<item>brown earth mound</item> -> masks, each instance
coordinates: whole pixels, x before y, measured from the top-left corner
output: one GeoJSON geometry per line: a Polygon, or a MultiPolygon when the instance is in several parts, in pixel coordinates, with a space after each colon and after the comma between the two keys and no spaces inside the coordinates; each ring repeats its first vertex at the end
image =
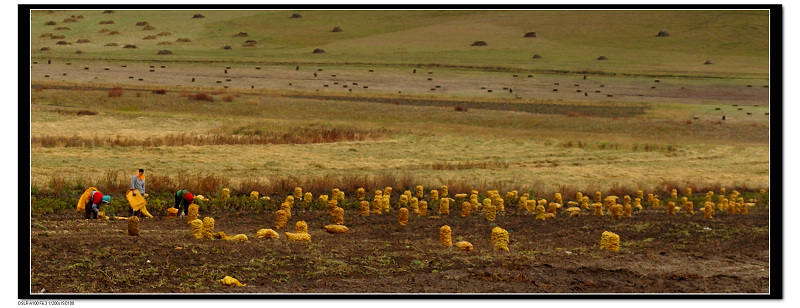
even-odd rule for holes
{"type": "Polygon", "coordinates": [[[115,11],[111,10],[106,10],[102,13],[104,14],[115,13],[115,11]]]}
{"type": "Polygon", "coordinates": [[[707,60],[703,63],[706,65],[708,65],[713,64],[713,62],[709,60],[707,60]]]}
{"type": "Polygon", "coordinates": [[[50,37],[52,39],[63,39],[67,38],[63,35],[55,35],[50,37]]]}
{"type": "Polygon", "coordinates": [[[538,54],[534,54],[533,57],[535,59],[541,59],[542,57],[542,56],[538,54]]]}
{"type": "Polygon", "coordinates": [[[598,60],[608,60],[606,56],[601,56],[596,59],[598,60]]]}
{"type": "Polygon", "coordinates": [[[121,32],[117,30],[112,30],[114,31],[111,31],[107,34],[110,35],[117,35],[121,34],[121,32]]]}
{"type": "Polygon", "coordinates": [[[156,53],[159,55],[170,55],[174,53],[170,50],[160,50],[156,53]]]}
{"type": "Polygon", "coordinates": [[[160,42],[156,45],[170,45],[173,43],[168,41],[163,41],[161,42],[160,42]]]}
{"type": "Polygon", "coordinates": [[[488,44],[484,41],[476,41],[470,46],[487,46],[488,44]]]}
{"type": "Polygon", "coordinates": [[[67,18],[62,21],[62,22],[66,23],[73,22],[78,22],[78,20],[73,18],[67,18]]]}
{"type": "Polygon", "coordinates": [[[178,42],[190,42],[192,41],[188,38],[179,38],[175,41],[178,42]]]}
{"type": "Polygon", "coordinates": [[[122,48],[129,49],[136,49],[139,48],[135,45],[127,44],[122,48]]]}
{"type": "Polygon", "coordinates": [[[339,26],[335,26],[332,30],[332,32],[343,32],[343,29],[339,26]]]}
{"type": "Polygon", "coordinates": [[[671,35],[667,32],[662,30],[658,32],[657,37],[667,37],[671,35]]]}
{"type": "Polygon", "coordinates": [[[66,41],[59,41],[55,44],[58,45],[70,45],[72,44],[66,41]]]}
{"type": "Polygon", "coordinates": [[[201,14],[196,14],[191,17],[193,18],[205,18],[205,16],[201,14]]]}
{"type": "Polygon", "coordinates": [[[141,22],[137,22],[136,25],[137,26],[146,26],[150,24],[146,21],[139,21],[141,22]]]}
{"type": "Polygon", "coordinates": [[[54,25],[58,24],[54,21],[48,21],[43,24],[45,25],[54,25]]]}
{"type": "Polygon", "coordinates": [[[326,51],[322,49],[321,49],[318,48],[314,50],[313,53],[326,53],[326,51]]]}
{"type": "Polygon", "coordinates": [[[535,37],[533,38],[537,37],[535,32],[528,32],[524,34],[524,37],[535,37]]]}
{"type": "Polygon", "coordinates": [[[160,36],[167,36],[172,35],[171,32],[165,31],[163,32],[161,32],[156,35],[160,36]]]}
{"type": "Polygon", "coordinates": [[[248,37],[250,36],[246,33],[244,32],[240,32],[238,33],[233,35],[233,37],[248,37]]]}
{"type": "Polygon", "coordinates": [[[303,16],[301,14],[295,13],[291,15],[290,18],[302,18],[303,16]]]}
{"type": "Polygon", "coordinates": [[[151,35],[144,37],[143,40],[150,40],[157,39],[157,36],[151,35]]]}
{"type": "Polygon", "coordinates": [[[116,23],[112,20],[108,20],[104,21],[100,21],[99,24],[103,25],[104,24],[114,24],[116,23]]]}
{"type": "Polygon", "coordinates": [[[233,49],[232,48],[232,47],[228,45],[226,45],[221,48],[227,50],[233,49]]]}
{"type": "Polygon", "coordinates": [[[43,33],[43,34],[39,36],[41,37],[52,37],[53,35],[53,33],[43,33]]]}
{"type": "Polygon", "coordinates": [[[107,43],[109,44],[106,44],[103,46],[114,47],[119,45],[116,43],[107,43]]]}
{"type": "Polygon", "coordinates": [[[155,30],[157,29],[153,26],[149,24],[145,26],[144,26],[142,30],[145,31],[155,30]]]}
{"type": "Polygon", "coordinates": [[[55,30],[71,30],[70,28],[66,27],[59,27],[55,28],[55,30]]]}
{"type": "Polygon", "coordinates": [[[82,43],[90,43],[91,41],[87,39],[81,39],[77,40],[77,43],[81,44],[82,43]]]}

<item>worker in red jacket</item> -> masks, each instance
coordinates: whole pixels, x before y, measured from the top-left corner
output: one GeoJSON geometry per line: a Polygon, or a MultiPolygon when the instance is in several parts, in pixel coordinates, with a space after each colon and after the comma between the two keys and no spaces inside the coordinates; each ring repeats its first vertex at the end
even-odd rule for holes
{"type": "Polygon", "coordinates": [[[102,204],[106,204],[110,202],[110,196],[104,196],[101,192],[97,191],[92,191],[88,201],[85,206],[85,219],[98,219],[98,214],[102,204]]]}

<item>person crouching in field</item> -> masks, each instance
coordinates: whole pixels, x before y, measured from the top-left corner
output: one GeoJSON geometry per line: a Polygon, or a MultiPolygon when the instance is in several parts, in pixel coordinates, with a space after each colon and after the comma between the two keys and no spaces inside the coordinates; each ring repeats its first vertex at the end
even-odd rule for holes
{"type": "Polygon", "coordinates": [[[188,190],[183,189],[176,192],[175,199],[175,203],[173,207],[179,210],[181,216],[185,216],[188,211],[188,207],[193,203],[194,197],[188,190]]]}
{"type": "Polygon", "coordinates": [[[105,196],[99,191],[94,187],[89,187],[82,195],[78,202],[77,206],[77,210],[79,211],[83,210],[85,215],[85,219],[98,219],[98,214],[101,208],[102,204],[110,202],[110,196],[105,196]]]}
{"type": "Polygon", "coordinates": [[[139,169],[137,174],[132,176],[130,184],[130,188],[126,194],[126,198],[131,206],[131,216],[141,216],[143,215],[149,218],[154,218],[146,209],[146,201],[144,197],[148,196],[145,192],[145,178],[143,169],[139,169]]]}

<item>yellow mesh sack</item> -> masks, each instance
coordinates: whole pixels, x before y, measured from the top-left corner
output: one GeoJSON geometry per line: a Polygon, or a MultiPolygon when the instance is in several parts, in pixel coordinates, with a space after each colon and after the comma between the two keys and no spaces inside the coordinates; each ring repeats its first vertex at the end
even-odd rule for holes
{"type": "Polygon", "coordinates": [[[313,196],[311,192],[305,192],[303,196],[303,201],[307,203],[309,203],[313,201],[313,196]]]}
{"type": "Polygon", "coordinates": [[[605,215],[602,207],[602,203],[596,202],[597,203],[593,203],[594,211],[594,215],[597,216],[603,216],[605,215]]]}
{"type": "Polygon", "coordinates": [[[365,193],[365,189],[363,188],[358,188],[356,192],[357,199],[360,200],[364,200],[366,196],[365,193]]]}
{"type": "Polygon", "coordinates": [[[671,202],[670,200],[667,205],[667,214],[670,215],[675,215],[676,213],[675,209],[676,205],[675,202],[671,202]]]}
{"type": "Polygon", "coordinates": [[[285,229],[288,221],[286,213],[284,210],[278,210],[275,215],[275,219],[276,229],[285,229]]]}
{"type": "Polygon", "coordinates": [[[190,204],[192,205],[189,205],[187,213],[187,223],[189,223],[194,220],[198,218],[199,210],[199,205],[195,204],[190,204]]]}
{"type": "Polygon", "coordinates": [[[261,229],[257,231],[257,237],[260,238],[279,238],[279,234],[275,231],[271,229],[261,229]]]}
{"type": "Polygon", "coordinates": [[[422,217],[427,216],[428,204],[426,201],[419,201],[419,207],[418,216],[422,217]]]}
{"type": "Polygon", "coordinates": [[[507,231],[505,229],[498,227],[493,227],[491,237],[492,239],[492,243],[496,250],[508,251],[509,236],[507,231]]]}
{"type": "Polygon", "coordinates": [[[565,210],[569,215],[571,217],[579,217],[581,209],[579,207],[575,206],[571,207],[570,207],[565,210]]]}
{"type": "Polygon", "coordinates": [[[438,190],[431,190],[430,194],[430,198],[431,202],[437,201],[439,198],[439,194],[438,190]]]}
{"type": "Polygon", "coordinates": [[[246,284],[243,284],[241,283],[236,279],[229,276],[225,276],[224,278],[220,280],[223,285],[230,286],[238,286],[236,287],[242,286],[246,286],[246,284]]]}
{"type": "Polygon", "coordinates": [[[359,215],[362,216],[369,216],[370,210],[370,203],[367,201],[360,201],[359,204],[359,215]]]}
{"type": "Polygon", "coordinates": [[[439,211],[440,215],[444,216],[449,215],[450,210],[449,207],[449,199],[445,198],[442,198],[440,203],[439,206],[439,211]]]}
{"type": "Polygon", "coordinates": [[[470,243],[466,241],[460,241],[455,244],[455,246],[459,249],[465,251],[469,251],[473,250],[473,245],[470,243]]]}
{"type": "MultiPolygon", "coordinates": [[[[543,205],[542,204],[538,204],[535,208],[535,219],[539,220],[543,220],[547,219],[545,217],[546,211],[543,205]]],[[[531,202],[535,202],[532,200],[528,201],[531,202]]]]}
{"type": "Polygon", "coordinates": [[[445,225],[440,228],[439,234],[440,236],[440,241],[441,245],[446,246],[452,246],[451,229],[449,226],[445,225]]]}
{"type": "Polygon", "coordinates": [[[685,212],[689,215],[694,215],[694,206],[693,202],[689,201],[687,201],[684,207],[685,207],[685,212]]]}
{"type": "Polygon", "coordinates": [[[307,233],[295,233],[285,232],[288,241],[296,241],[307,242],[311,242],[311,235],[307,233]]]}
{"type": "Polygon", "coordinates": [[[343,234],[348,232],[348,228],[346,226],[342,225],[327,225],[323,228],[325,228],[326,232],[334,234],[343,234]]]}
{"type": "Polygon", "coordinates": [[[415,213],[419,213],[419,202],[418,198],[414,197],[411,197],[409,200],[409,206],[411,211],[415,213]]]}
{"type": "Polygon", "coordinates": [[[222,190],[221,197],[223,201],[228,200],[230,197],[230,189],[226,188],[223,188],[222,190]]]}
{"type": "Polygon", "coordinates": [[[297,233],[307,233],[308,231],[308,227],[306,222],[301,220],[296,222],[295,231],[297,233]]]}
{"type": "Polygon", "coordinates": [[[622,217],[631,217],[632,215],[632,207],[631,203],[625,203],[624,208],[622,215],[622,217]]]}
{"type": "Polygon", "coordinates": [[[203,223],[200,219],[195,219],[189,223],[190,225],[191,232],[194,238],[198,239],[202,239],[203,237],[202,231],[203,223]]]}
{"type": "Polygon", "coordinates": [[[334,224],[341,225],[345,224],[344,223],[344,209],[340,207],[337,206],[334,210],[333,213],[333,218],[334,224]]]}
{"type": "Polygon", "coordinates": [[[494,204],[490,203],[489,204],[484,206],[483,211],[484,211],[486,215],[485,216],[486,220],[491,222],[496,220],[497,210],[496,206],[494,204]]]}
{"type": "Polygon", "coordinates": [[[385,193],[382,197],[383,201],[382,200],[383,211],[384,213],[388,213],[390,210],[390,195],[386,194],[385,193]]]}
{"type": "Polygon", "coordinates": [[[144,198],[140,193],[136,192],[135,197],[134,194],[135,189],[129,189],[125,195],[126,199],[129,203],[131,207],[134,211],[141,211],[145,206],[147,202],[144,198]]]}
{"type": "Polygon", "coordinates": [[[138,236],[140,235],[139,230],[139,218],[135,216],[128,218],[128,235],[131,236],[138,236]]]}
{"type": "Polygon", "coordinates": [[[295,187],[293,193],[293,198],[297,200],[301,200],[303,197],[303,191],[301,187],[295,187]]]}
{"type": "Polygon", "coordinates": [[[168,208],[167,211],[167,218],[175,218],[177,217],[178,209],[176,208],[168,208]]]}
{"type": "Polygon", "coordinates": [[[85,206],[91,196],[91,192],[93,191],[97,191],[97,188],[93,187],[88,187],[84,192],[79,199],[79,200],[76,207],[77,211],[83,211],[85,210],[85,206]]]}
{"type": "Polygon", "coordinates": [[[415,195],[418,199],[422,199],[423,198],[424,190],[423,186],[421,185],[417,185],[415,188],[415,195]]]}
{"type": "Polygon", "coordinates": [[[202,235],[204,239],[209,239],[213,238],[215,222],[213,218],[209,217],[203,217],[202,235]]]}
{"type": "Polygon", "coordinates": [[[611,251],[618,252],[620,245],[620,237],[616,234],[609,231],[604,231],[601,236],[600,249],[603,249],[611,251]]]}
{"type": "Polygon", "coordinates": [[[408,224],[408,216],[409,212],[407,208],[402,208],[399,210],[398,217],[398,224],[402,226],[404,226],[408,224]]]}
{"type": "Polygon", "coordinates": [[[462,217],[466,217],[470,216],[472,207],[470,203],[471,202],[466,201],[462,203],[461,210],[461,215],[462,217]]]}
{"type": "Polygon", "coordinates": [[[230,241],[239,242],[245,242],[249,241],[248,237],[244,234],[238,234],[229,239],[230,241]]]}
{"type": "Polygon", "coordinates": [[[250,194],[250,199],[253,200],[258,200],[259,196],[259,192],[257,191],[252,191],[250,194]]]}
{"type": "Polygon", "coordinates": [[[376,196],[373,201],[372,204],[372,214],[378,215],[382,214],[383,210],[383,204],[382,206],[383,200],[381,197],[377,196],[376,196]]]}
{"type": "Polygon", "coordinates": [[[624,207],[620,204],[612,204],[610,208],[612,219],[616,219],[617,220],[622,218],[623,208],[624,207]]]}

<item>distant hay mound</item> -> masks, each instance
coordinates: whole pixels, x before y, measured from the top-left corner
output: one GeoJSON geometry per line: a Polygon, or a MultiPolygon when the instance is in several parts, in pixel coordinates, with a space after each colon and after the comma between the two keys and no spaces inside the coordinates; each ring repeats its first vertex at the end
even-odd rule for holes
{"type": "Polygon", "coordinates": [[[192,41],[188,38],[179,38],[175,41],[178,42],[190,42],[192,41]]]}
{"type": "Polygon", "coordinates": [[[66,41],[59,41],[55,44],[58,45],[70,45],[72,44],[66,41]]]}
{"type": "Polygon", "coordinates": [[[120,35],[121,33],[121,32],[117,30],[113,30],[109,32],[108,35],[120,35]]]}
{"type": "Polygon", "coordinates": [[[54,25],[58,24],[54,21],[48,21],[43,24],[45,25],[54,25]]]}
{"type": "Polygon", "coordinates": [[[40,48],[40,51],[48,51],[51,49],[48,47],[44,47],[40,48]]]}
{"type": "Polygon", "coordinates": [[[102,25],[107,24],[114,24],[116,23],[112,20],[108,20],[104,21],[101,21],[98,23],[102,25]]]}
{"type": "Polygon", "coordinates": [[[170,55],[174,53],[170,50],[160,50],[156,53],[159,55],[170,55]]]}
{"type": "Polygon", "coordinates": [[[533,38],[537,37],[536,33],[534,32],[528,32],[524,34],[524,37],[535,37],[533,38]]]}
{"type": "Polygon", "coordinates": [[[150,40],[157,39],[157,36],[153,35],[150,35],[146,36],[142,39],[145,40],[150,40]]]}
{"type": "Polygon", "coordinates": [[[78,50],[74,53],[77,54],[81,54],[84,53],[80,50],[78,50]]]}
{"type": "Polygon", "coordinates": [[[107,43],[109,44],[106,44],[103,46],[114,47],[119,45],[116,43],[107,43]]]}
{"type": "Polygon", "coordinates": [[[242,44],[242,47],[255,47],[257,44],[253,41],[249,41],[242,44]]]}
{"type": "Polygon", "coordinates": [[[609,59],[605,56],[601,56],[596,59],[598,60],[607,60],[609,59]]]}
{"type": "Polygon", "coordinates": [[[39,36],[41,37],[52,37],[53,35],[53,33],[43,33],[43,34],[39,36]]]}
{"type": "Polygon", "coordinates": [[[535,59],[541,59],[542,57],[542,56],[538,54],[534,54],[533,57],[535,59]]]}
{"type": "Polygon", "coordinates": [[[81,44],[82,43],[90,43],[90,40],[88,39],[79,39],[78,38],[77,43],[81,44]]]}
{"type": "Polygon", "coordinates": [[[470,46],[487,46],[488,44],[484,41],[476,41],[470,46]]]}
{"type": "Polygon", "coordinates": [[[104,14],[115,13],[115,11],[111,10],[106,10],[102,13],[104,14]]]}
{"type": "Polygon", "coordinates": [[[128,49],[134,49],[139,48],[135,45],[127,44],[123,46],[123,48],[128,49]]]}
{"type": "Polygon", "coordinates": [[[163,41],[161,42],[160,42],[156,45],[170,45],[173,43],[168,41],[163,41]]]}
{"type": "Polygon", "coordinates": [[[313,53],[318,54],[322,53],[326,53],[326,51],[322,49],[321,49],[318,48],[314,50],[313,53]]]}
{"type": "Polygon", "coordinates": [[[172,35],[172,33],[167,31],[163,31],[165,32],[161,32],[156,35],[158,36],[168,36],[172,35]]]}
{"type": "Polygon", "coordinates": [[[137,22],[136,25],[137,26],[146,26],[150,24],[146,21],[139,21],[141,22],[137,22]]]}
{"type": "Polygon", "coordinates": [[[145,26],[144,26],[142,30],[145,31],[155,30],[157,29],[153,26],[149,24],[145,26]]]}
{"type": "Polygon", "coordinates": [[[55,35],[53,36],[49,37],[52,39],[64,39],[67,37],[63,35],[55,35]]]}
{"type": "Polygon", "coordinates": [[[84,19],[84,16],[82,15],[71,15],[72,18],[80,19],[84,19]]]}
{"type": "Polygon", "coordinates": [[[227,50],[233,49],[232,48],[232,47],[228,45],[226,45],[221,48],[227,50]]]}
{"type": "Polygon", "coordinates": [[[249,37],[248,33],[244,32],[240,32],[238,33],[233,35],[233,37],[249,37]]]}
{"type": "Polygon", "coordinates": [[[195,14],[191,17],[194,18],[205,18],[205,16],[201,14],[195,14]]]}
{"type": "Polygon", "coordinates": [[[671,35],[666,31],[662,30],[658,32],[657,37],[667,37],[671,35]]]}
{"type": "Polygon", "coordinates": [[[290,18],[302,18],[303,16],[301,14],[295,13],[291,15],[290,18]]]}
{"type": "Polygon", "coordinates": [[[339,26],[335,26],[332,30],[332,32],[343,32],[343,29],[339,26]]]}
{"type": "Polygon", "coordinates": [[[255,44],[258,42],[255,40],[246,40],[245,43],[251,43],[255,44]]]}
{"type": "Polygon", "coordinates": [[[68,27],[58,27],[53,30],[72,30],[68,27]]]}
{"type": "Polygon", "coordinates": [[[74,18],[67,18],[62,21],[62,22],[67,23],[74,22],[78,22],[78,20],[74,18]]]}
{"type": "Polygon", "coordinates": [[[708,65],[713,64],[713,62],[709,60],[707,60],[702,64],[708,65]]]}

